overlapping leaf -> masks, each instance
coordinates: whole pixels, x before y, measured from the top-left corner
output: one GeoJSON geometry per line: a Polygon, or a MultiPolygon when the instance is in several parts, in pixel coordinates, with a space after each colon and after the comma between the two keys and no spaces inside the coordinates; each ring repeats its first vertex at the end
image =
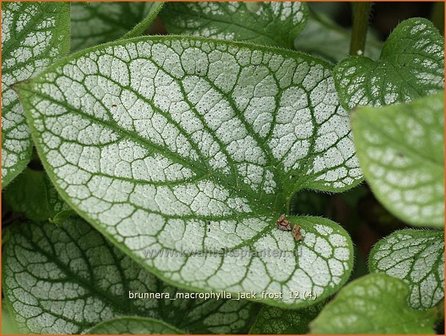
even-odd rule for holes
{"type": "Polygon", "coordinates": [[[293,223],[301,225],[303,240],[297,242],[290,232],[277,230],[275,222],[287,209],[288,203],[295,191],[305,188],[336,191],[346,190],[360,181],[361,173],[355,156],[347,112],[339,106],[330,71],[326,63],[303,54],[237,43],[182,37],[151,37],[109,44],[59,62],[38,79],[22,87],[22,98],[26,103],[35,141],[48,173],[64,198],[83,216],[139,262],[161,277],[178,286],[195,290],[218,290],[259,293],[258,299],[279,306],[305,306],[323,299],[338,289],[347,279],[351,271],[352,251],[350,238],[343,229],[331,221],[316,217],[290,218],[293,223]],[[315,301],[291,296],[293,292],[310,293],[317,297],[315,301]],[[282,298],[269,299],[261,296],[261,292],[282,293],[282,298]]]}
{"type": "Polygon", "coordinates": [[[71,40],[72,50],[77,50],[93,46],[123,37],[127,38],[139,36],[150,26],[158,14],[162,7],[162,2],[73,2],[71,5],[71,40]]]}
{"type": "MultiPolygon", "coordinates": [[[[22,332],[53,334],[78,334],[86,331],[100,322],[114,318],[132,315],[155,318],[171,324],[180,329],[196,333],[229,333],[246,332],[257,309],[255,304],[246,301],[222,300],[176,299],[178,290],[163,283],[136,264],[128,257],[114,247],[82,220],[77,218],[70,218],[60,225],[49,223],[18,223],[12,227],[10,237],[4,246],[3,273],[3,289],[6,301],[12,308],[22,332]],[[169,294],[169,298],[131,298],[131,294],[136,295],[146,295],[150,293],[169,294]]],[[[114,328],[122,328],[114,323],[114,328]]]]}
{"type": "Polygon", "coordinates": [[[379,273],[365,276],[354,281],[343,288],[331,302],[326,305],[320,314],[310,325],[312,334],[320,334],[432,334],[434,324],[439,315],[437,311],[433,310],[420,311],[410,308],[407,303],[407,298],[410,292],[408,286],[401,280],[379,273]]]}
{"type": "Polygon", "coordinates": [[[24,172],[13,181],[4,193],[4,199],[14,212],[18,213],[22,213],[29,219],[35,221],[45,221],[47,220],[56,221],[72,213],[72,211],[60,197],[47,176],[44,171],[38,171],[27,168],[24,172]]]}
{"type": "Polygon", "coordinates": [[[125,334],[183,334],[184,332],[159,320],[150,318],[132,317],[122,317],[103,322],[88,330],[87,334],[106,334],[110,335],[125,334]]]}
{"type": "Polygon", "coordinates": [[[229,40],[238,40],[288,48],[292,48],[294,39],[304,27],[307,20],[307,7],[305,3],[297,2],[201,2],[173,3],[167,3],[165,11],[161,12],[163,21],[169,33],[190,35],[229,40]]]}
{"type": "MultiPolygon", "coordinates": [[[[295,49],[307,52],[314,55],[318,55],[336,63],[348,56],[350,45],[351,35],[350,31],[338,25],[327,17],[311,11],[307,23],[301,33],[295,38],[294,43],[295,49]]],[[[367,35],[367,40],[364,55],[373,59],[378,59],[381,51],[382,45],[370,31],[367,35]]]]}
{"type": "Polygon", "coordinates": [[[442,231],[430,231],[412,230],[408,229],[395,232],[378,242],[370,253],[369,264],[371,271],[378,272],[383,272],[391,276],[404,280],[408,283],[411,290],[409,298],[409,302],[412,307],[416,309],[425,309],[433,307],[444,298],[444,235],[442,231]]]}
{"type": "Polygon", "coordinates": [[[2,187],[7,186],[25,168],[31,157],[32,145],[28,128],[26,124],[23,109],[13,88],[14,84],[28,79],[38,73],[55,60],[58,56],[67,52],[69,48],[69,3],[40,3],[18,2],[4,2],[2,8],[2,187]]]}
{"type": "Polygon", "coordinates": [[[359,56],[350,57],[341,62],[335,67],[334,76],[337,89],[342,105],[347,109],[351,109],[359,105],[371,105],[375,106],[388,105],[397,102],[406,102],[427,95],[432,94],[444,88],[444,39],[429,20],[418,18],[413,18],[401,22],[391,34],[385,43],[379,60],[373,61],[367,57],[359,56]]]}
{"type": "Polygon", "coordinates": [[[444,141],[443,132],[444,118],[443,114],[444,104],[444,93],[422,98],[407,104],[400,104],[378,108],[366,107],[354,113],[352,124],[357,152],[364,174],[374,193],[384,206],[396,216],[413,225],[443,228],[444,206],[444,141]]]}

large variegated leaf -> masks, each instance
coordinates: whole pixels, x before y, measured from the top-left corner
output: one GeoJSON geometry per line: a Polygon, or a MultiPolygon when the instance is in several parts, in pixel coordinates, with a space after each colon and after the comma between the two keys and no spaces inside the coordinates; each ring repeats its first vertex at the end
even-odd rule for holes
{"type": "Polygon", "coordinates": [[[87,331],[88,334],[105,334],[109,335],[128,334],[183,334],[184,332],[164,322],[152,318],[132,317],[122,317],[102,322],[87,331]]]}
{"type": "Polygon", "coordinates": [[[369,264],[371,271],[378,272],[383,272],[391,276],[404,280],[408,283],[411,290],[409,298],[409,302],[412,307],[418,309],[425,309],[433,307],[444,298],[444,235],[442,231],[427,231],[406,229],[398,231],[379,241],[370,253],[369,264]]]}
{"type": "Polygon", "coordinates": [[[354,113],[352,123],[357,153],[365,176],[375,195],[388,210],[398,217],[410,224],[420,226],[444,227],[444,138],[443,134],[444,116],[444,93],[431,96],[418,99],[410,103],[393,105],[379,108],[365,107],[354,113]]]}
{"type": "Polygon", "coordinates": [[[71,40],[72,50],[78,50],[114,40],[123,37],[134,37],[142,34],[153,22],[162,7],[162,2],[73,2],[71,5],[71,40]]]}
{"type": "Polygon", "coordinates": [[[198,1],[200,2],[170,3],[166,4],[166,8],[161,14],[168,32],[176,34],[182,34],[229,40],[238,40],[288,48],[292,48],[294,39],[304,27],[306,22],[308,9],[305,3],[297,2],[208,2],[198,1]]]}
{"type": "Polygon", "coordinates": [[[325,62],[295,52],[231,42],[181,37],[146,37],[102,46],[59,62],[36,80],[22,87],[21,91],[39,153],[50,176],[65,199],[84,217],[125,251],[162,278],[181,287],[206,291],[254,292],[258,294],[255,299],[281,306],[306,306],[329,296],[346,281],[351,271],[352,249],[349,235],[336,224],[323,218],[309,217],[288,219],[302,227],[302,240],[294,240],[292,233],[278,230],[275,223],[286,210],[293,193],[304,188],[337,191],[345,190],[362,180],[350,132],[348,113],[339,106],[330,70],[325,62]],[[281,297],[269,298],[262,296],[261,292],[280,293],[281,297]],[[316,300],[307,300],[302,294],[311,292],[316,300]]]}
{"type": "Polygon", "coordinates": [[[440,318],[440,310],[432,309],[424,311],[415,310],[406,303],[410,292],[408,287],[403,281],[384,274],[377,273],[364,276],[352,282],[343,288],[331,302],[327,304],[319,315],[310,325],[311,334],[432,334],[435,322],[440,318]]]}
{"type": "Polygon", "coordinates": [[[346,109],[351,109],[359,105],[369,105],[378,106],[392,104],[396,102],[406,102],[418,97],[434,93],[444,88],[444,39],[429,20],[420,18],[413,18],[401,22],[390,35],[385,43],[379,60],[375,61],[363,56],[356,56],[350,57],[339,63],[335,68],[334,75],[338,93],[342,104],[346,109]]]}
{"type": "Polygon", "coordinates": [[[246,332],[257,309],[257,305],[244,300],[188,299],[181,298],[176,294],[185,293],[165,284],[143,269],[124,254],[109,243],[89,225],[79,218],[70,218],[60,225],[49,223],[17,223],[11,227],[10,236],[4,247],[3,262],[3,290],[7,304],[11,306],[19,326],[22,332],[50,334],[78,334],[86,331],[100,322],[114,318],[130,315],[148,317],[159,319],[187,332],[200,333],[241,333],[246,332]],[[164,297],[139,297],[150,294],[164,297]]]}
{"type": "Polygon", "coordinates": [[[2,6],[2,186],[6,187],[27,165],[31,157],[32,145],[28,128],[26,124],[23,109],[14,90],[14,84],[28,79],[38,73],[55,60],[58,56],[67,52],[69,48],[69,4],[65,3],[4,2],[2,6]]]}

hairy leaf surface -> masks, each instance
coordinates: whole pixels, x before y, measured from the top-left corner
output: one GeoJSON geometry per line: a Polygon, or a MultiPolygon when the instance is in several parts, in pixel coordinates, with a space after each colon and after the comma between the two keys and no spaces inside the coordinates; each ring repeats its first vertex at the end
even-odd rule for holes
{"type": "Polygon", "coordinates": [[[162,7],[163,2],[72,2],[71,7],[71,50],[77,50],[86,48],[121,38],[128,38],[135,37],[144,33],[154,21],[162,7]]]}
{"type": "Polygon", "coordinates": [[[366,57],[360,56],[350,57],[341,62],[335,67],[334,76],[337,89],[342,105],[347,109],[352,109],[357,106],[371,105],[375,106],[388,105],[397,102],[406,102],[418,97],[432,94],[444,88],[444,39],[429,20],[420,18],[413,18],[401,22],[389,36],[383,47],[380,58],[376,62],[366,57]]]}
{"type": "Polygon", "coordinates": [[[309,331],[309,324],[318,314],[322,308],[323,304],[317,304],[307,308],[296,310],[282,309],[280,308],[263,305],[257,316],[256,320],[250,329],[250,334],[307,334],[309,331]]]}
{"type": "Polygon", "coordinates": [[[50,220],[52,221],[56,218],[61,218],[72,212],[69,207],[60,197],[44,171],[38,171],[27,168],[24,172],[15,179],[9,186],[4,193],[4,199],[14,212],[22,213],[29,219],[35,221],[41,221],[50,220]]]}
{"type": "Polygon", "coordinates": [[[184,332],[162,321],[151,318],[133,317],[121,317],[103,322],[102,322],[90,329],[87,333],[90,334],[106,334],[110,335],[125,334],[183,334],[184,332]]]}
{"type": "Polygon", "coordinates": [[[32,150],[32,145],[29,130],[26,124],[23,109],[13,88],[14,84],[28,79],[38,73],[55,60],[58,56],[67,52],[69,48],[69,3],[38,3],[16,2],[4,2],[2,8],[2,186],[6,187],[14,178],[24,170],[30,159],[32,150]]]}
{"type": "Polygon", "coordinates": [[[304,27],[307,19],[307,4],[299,2],[254,2],[250,3],[238,2],[203,2],[176,3],[167,3],[165,10],[161,14],[163,20],[169,33],[190,35],[229,40],[236,40],[281,47],[292,48],[294,39],[304,27]]]}
{"type": "Polygon", "coordinates": [[[310,325],[311,333],[320,334],[361,334],[365,333],[376,334],[432,334],[437,314],[433,309],[424,311],[415,310],[408,306],[407,299],[410,291],[407,285],[401,280],[379,273],[364,276],[352,282],[343,288],[331,302],[327,304],[319,315],[310,325]]]}
{"type": "Polygon", "coordinates": [[[400,104],[378,108],[366,107],[354,113],[352,122],[356,148],[364,174],[374,193],[384,206],[396,216],[413,225],[443,227],[444,205],[444,139],[443,132],[444,118],[443,114],[444,104],[444,93],[422,98],[407,104],[400,104]]]}
{"type": "Polygon", "coordinates": [[[276,221],[285,213],[293,193],[304,188],[343,191],[362,180],[350,133],[348,113],[339,106],[329,68],[320,60],[295,52],[237,43],[184,37],[150,37],[110,44],[59,62],[36,81],[23,87],[22,91],[36,143],[48,173],[63,196],[77,211],[128,253],[161,277],[181,287],[197,290],[225,290],[233,292],[275,292],[284,294],[282,299],[264,299],[271,304],[301,306],[314,303],[303,298],[293,298],[290,293],[311,291],[320,301],[338,289],[347,279],[351,271],[352,251],[349,235],[336,224],[322,218],[289,218],[302,227],[303,241],[296,241],[290,232],[277,230],[276,221]]]}
{"type": "Polygon", "coordinates": [[[382,272],[394,277],[404,280],[408,283],[411,290],[409,298],[409,302],[412,307],[416,309],[425,309],[433,307],[444,298],[444,235],[442,231],[425,231],[408,229],[395,232],[388,236],[378,242],[370,253],[369,262],[369,267],[372,272],[382,272]]]}
{"type": "Polygon", "coordinates": [[[155,318],[164,321],[188,332],[201,333],[245,333],[257,309],[256,305],[247,301],[182,299],[172,300],[168,298],[129,298],[130,293],[169,293],[171,298],[175,298],[178,290],[162,282],[142,268],[108,242],[88,224],[79,218],[69,218],[62,224],[57,226],[51,223],[18,223],[12,226],[10,237],[4,246],[3,275],[3,288],[6,301],[14,310],[18,324],[23,332],[54,334],[78,334],[86,331],[100,322],[114,318],[131,315],[155,318]]]}

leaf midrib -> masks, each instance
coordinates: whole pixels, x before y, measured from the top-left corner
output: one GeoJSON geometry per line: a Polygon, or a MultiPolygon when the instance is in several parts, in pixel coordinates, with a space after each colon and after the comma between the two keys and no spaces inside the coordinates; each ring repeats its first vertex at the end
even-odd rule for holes
{"type": "Polygon", "coordinates": [[[265,197],[256,198],[256,191],[242,181],[238,181],[235,187],[234,182],[229,176],[214,170],[206,170],[201,167],[200,163],[191,159],[189,161],[179,156],[175,153],[170,151],[169,149],[153,143],[133,132],[121,128],[107,121],[96,118],[96,117],[82,112],[69,105],[59,101],[46,94],[29,90],[22,86],[23,90],[36,97],[39,96],[63,107],[70,113],[80,115],[107,128],[136,142],[145,148],[151,148],[172,160],[173,162],[180,163],[191,170],[196,175],[201,174],[201,179],[208,178],[214,182],[236,192],[238,195],[241,189],[246,191],[240,196],[247,199],[252,206],[257,205],[254,210],[258,214],[266,214],[271,215],[276,213],[285,211],[285,202],[277,201],[273,204],[272,199],[281,198],[279,193],[270,194],[262,193],[265,197]],[[281,204],[283,205],[277,209],[274,208],[281,204]],[[259,203],[263,208],[259,209],[259,203]]]}

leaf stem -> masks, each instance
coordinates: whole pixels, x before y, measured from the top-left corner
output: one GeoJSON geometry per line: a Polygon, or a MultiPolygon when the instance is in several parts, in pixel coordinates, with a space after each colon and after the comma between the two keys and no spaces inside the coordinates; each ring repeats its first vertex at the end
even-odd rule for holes
{"type": "Polygon", "coordinates": [[[431,15],[431,20],[436,28],[439,29],[440,33],[444,36],[444,2],[442,1],[440,2],[435,2],[433,5],[431,15]]]}
{"type": "Polygon", "coordinates": [[[370,12],[371,6],[371,2],[353,2],[352,5],[353,23],[351,39],[350,50],[350,55],[362,55],[364,52],[370,12]]]}

